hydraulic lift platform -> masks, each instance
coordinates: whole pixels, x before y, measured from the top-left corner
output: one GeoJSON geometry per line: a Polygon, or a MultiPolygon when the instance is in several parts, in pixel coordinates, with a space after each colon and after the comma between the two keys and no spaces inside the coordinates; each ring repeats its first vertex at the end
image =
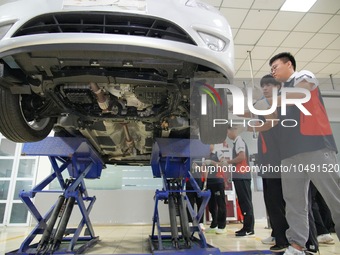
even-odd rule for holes
{"type": "Polygon", "coordinates": [[[95,196],[89,196],[85,185],[84,179],[88,178],[90,179],[99,178],[105,165],[101,158],[85,139],[69,137],[49,137],[39,142],[24,144],[22,151],[23,155],[42,156],[48,156],[54,171],[50,174],[41,182],[29,191],[21,191],[19,196],[37,222],[36,226],[22,243],[19,249],[11,252],[6,253],[6,255],[51,254],[77,254],[82,253],[88,248],[92,246],[99,241],[99,237],[95,235],[94,230],[89,215],[95,201],[95,196]],[[33,203],[33,198],[39,193],[59,193],[60,195],[54,205],[43,215],[33,203]],[[78,206],[82,217],[77,228],[68,228],[67,225],[73,210],[74,205],[78,206]],[[44,190],[55,178],[59,183],[61,189],[55,190],[44,190]],[[40,239],[39,243],[31,243],[35,240],[40,239]],[[64,180],[63,173],[69,177],[64,180]]]}
{"type": "MultiPolygon", "coordinates": [[[[39,142],[24,144],[22,151],[23,155],[41,156],[48,156],[53,169],[52,173],[29,191],[21,191],[19,196],[37,222],[35,227],[22,243],[19,249],[6,253],[6,255],[23,255],[82,254],[89,248],[93,246],[100,240],[95,234],[89,215],[96,199],[94,195],[89,197],[84,180],[99,178],[105,165],[101,158],[92,147],[85,138],[61,137],[49,137],[39,142]],[[49,210],[43,215],[33,203],[33,198],[39,193],[59,193],[57,200],[49,210]],[[67,227],[74,205],[78,205],[81,215],[81,219],[76,229],[67,227]],[[43,190],[55,179],[59,182],[60,190],[43,190]],[[63,174],[69,177],[64,179],[63,174]]],[[[152,230],[149,240],[152,255],[172,254],[182,255],[193,255],[272,254],[268,251],[222,252],[217,248],[207,244],[205,237],[199,225],[199,221],[203,215],[206,206],[210,197],[210,191],[201,190],[190,172],[192,159],[206,157],[210,152],[209,145],[202,144],[198,139],[176,139],[160,138],[155,141],[151,158],[151,166],[154,177],[163,179],[163,188],[155,192],[155,201],[152,230]],[[170,227],[161,226],[158,208],[160,200],[169,205],[170,227]],[[186,195],[187,192],[196,192],[204,201],[197,212],[191,206],[186,195]],[[185,184],[188,180],[194,189],[189,191],[185,189],[185,184]],[[189,226],[187,208],[193,220],[193,226],[189,226]]]]}
{"type": "Polygon", "coordinates": [[[210,190],[202,191],[196,182],[190,171],[192,163],[192,159],[196,159],[209,156],[210,152],[210,146],[202,143],[196,139],[171,139],[161,138],[156,140],[152,151],[151,164],[154,177],[163,179],[163,186],[162,190],[156,190],[155,197],[155,202],[152,231],[149,240],[153,254],[173,254],[178,252],[180,254],[210,254],[208,255],[220,254],[220,250],[208,244],[200,227],[199,222],[203,215],[210,197],[210,190]],[[168,205],[170,221],[170,227],[165,227],[161,225],[158,209],[159,201],[163,201],[168,205]],[[186,193],[189,192],[195,192],[203,200],[200,208],[196,212],[189,202],[186,193]],[[185,190],[185,186],[186,182],[190,182],[194,190],[185,190]],[[193,220],[193,226],[189,226],[187,211],[193,220]]]}
{"type": "Polygon", "coordinates": [[[203,144],[200,140],[194,139],[177,139],[157,138],[152,149],[151,166],[154,177],[163,179],[163,186],[162,190],[156,190],[155,197],[155,203],[153,219],[152,233],[149,237],[149,241],[153,255],[214,255],[250,255],[273,254],[269,251],[222,252],[219,249],[208,244],[200,227],[199,222],[204,212],[211,194],[209,190],[201,190],[191,172],[193,160],[210,157],[210,145],[203,144]],[[161,226],[158,209],[159,201],[163,201],[168,205],[170,221],[170,227],[161,226]],[[197,209],[197,212],[193,209],[186,195],[189,192],[196,192],[199,197],[203,200],[201,207],[197,209]],[[193,220],[193,226],[189,226],[187,211],[189,212],[193,220]],[[185,184],[189,181],[194,190],[185,190],[185,184]]]}

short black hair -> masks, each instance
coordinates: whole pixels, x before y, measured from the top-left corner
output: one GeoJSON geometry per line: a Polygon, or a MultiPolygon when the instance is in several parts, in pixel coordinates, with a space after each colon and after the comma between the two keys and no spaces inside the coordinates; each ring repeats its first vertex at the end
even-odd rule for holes
{"type": "Polygon", "coordinates": [[[285,63],[289,61],[291,62],[293,67],[294,71],[296,70],[296,62],[294,57],[291,53],[287,52],[283,52],[281,53],[280,53],[274,56],[270,59],[269,64],[271,66],[273,62],[279,59],[280,59],[285,63]]]}
{"type": "Polygon", "coordinates": [[[270,74],[263,76],[260,81],[260,86],[263,87],[265,83],[266,84],[271,84],[277,86],[281,86],[281,82],[278,81],[270,74]]]}

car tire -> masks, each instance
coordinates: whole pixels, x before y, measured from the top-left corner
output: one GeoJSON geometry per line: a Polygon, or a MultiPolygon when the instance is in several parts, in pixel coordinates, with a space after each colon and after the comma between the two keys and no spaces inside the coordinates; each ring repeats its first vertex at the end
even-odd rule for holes
{"type": "Polygon", "coordinates": [[[51,131],[53,127],[55,122],[55,118],[46,118],[39,121],[33,121],[29,122],[26,120],[22,111],[20,101],[21,95],[17,94],[12,94],[9,89],[4,88],[0,86],[0,132],[7,138],[12,141],[21,143],[28,142],[34,142],[39,141],[43,139],[48,136],[51,131]]]}
{"type": "Polygon", "coordinates": [[[200,140],[205,144],[215,144],[222,143],[226,139],[227,135],[227,124],[219,124],[214,126],[214,120],[217,119],[224,120],[220,122],[228,121],[228,113],[227,94],[227,90],[221,89],[217,89],[222,101],[222,105],[218,103],[215,105],[212,100],[207,100],[207,115],[200,115],[199,120],[200,140]]]}

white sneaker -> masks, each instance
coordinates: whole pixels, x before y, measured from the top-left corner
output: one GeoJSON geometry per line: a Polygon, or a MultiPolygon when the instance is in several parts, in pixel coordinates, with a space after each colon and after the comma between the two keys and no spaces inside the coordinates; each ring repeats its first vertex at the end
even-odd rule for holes
{"type": "Polygon", "coordinates": [[[262,243],[264,244],[271,245],[275,245],[276,244],[275,239],[275,237],[270,236],[266,238],[261,240],[262,243]]]}
{"type": "Polygon", "coordinates": [[[206,229],[205,232],[206,233],[210,233],[208,234],[212,233],[216,233],[216,231],[218,228],[217,227],[213,228],[210,228],[210,227],[206,229]]]}
{"type": "Polygon", "coordinates": [[[319,243],[326,244],[334,244],[334,240],[330,234],[324,234],[317,236],[317,239],[319,243]]]}
{"type": "Polygon", "coordinates": [[[199,225],[202,231],[206,231],[204,230],[206,229],[203,223],[199,223],[199,225]]]}
{"type": "Polygon", "coordinates": [[[219,227],[216,231],[216,234],[222,234],[226,233],[226,229],[225,228],[221,229],[219,227]]]}
{"type": "Polygon", "coordinates": [[[298,250],[291,246],[289,246],[288,249],[286,249],[285,253],[282,255],[305,255],[305,252],[303,251],[298,250]]]}

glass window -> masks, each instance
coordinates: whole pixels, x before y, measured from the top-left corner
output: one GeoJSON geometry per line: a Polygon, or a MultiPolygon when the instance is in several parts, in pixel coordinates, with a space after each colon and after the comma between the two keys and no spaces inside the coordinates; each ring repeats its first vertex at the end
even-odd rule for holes
{"type": "Polygon", "coordinates": [[[22,203],[14,203],[12,206],[12,210],[10,219],[10,223],[26,223],[27,221],[28,211],[26,206],[22,203]]]}
{"type": "Polygon", "coordinates": [[[153,178],[153,176],[152,171],[150,166],[144,166],[142,167],[132,167],[124,168],[122,171],[122,189],[129,189],[146,190],[144,189],[151,190],[149,189],[154,190],[161,187],[162,182],[162,178],[153,178]]]}
{"type": "Polygon", "coordinates": [[[10,181],[2,180],[0,180],[0,200],[7,200],[8,193],[10,181]]]}
{"type": "Polygon", "coordinates": [[[11,159],[0,159],[0,178],[10,178],[12,173],[13,160],[11,159]]]}
{"type": "Polygon", "coordinates": [[[6,207],[6,203],[0,203],[0,224],[3,224],[4,219],[4,215],[6,207]]]}
{"type": "MultiPolygon", "coordinates": [[[[123,189],[146,190],[154,190],[158,189],[162,187],[162,178],[154,178],[150,166],[127,166],[107,165],[107,168],[102,170],[101,177],[98,179],[85,179],[85,182],[87,189],[98,190],[112,190],[123,189]]],[[[56,179],[49,186],[49,190],[60,189],[60,186],[56,179]]],[[[63,174],[64,179],[69,177],[65,170],[63,174]]]]}
{"type": "Polygon", "coordinates": [[[19,163],[18,174],[17,176],[20,177],[29,177],[33,178],[35,167],[36,160],[34,159],[20,159],[19,163]]]}
{"type": "Polygon", "coordinates": [[[114,190],[121,189],[122,187],[122,172],[121,168],[117,166],[113,166],[109,165],[106,169],[103,169],[101,174],[100,179],[86,179],[85,182],[86,186],[88,189],[101,190],[114,190]]]}
{"type": "Polygon", "coordinates": [[[13,198],[14,200],[19,199],[19,194],[22,190],[27,191],[31,190],[32,188],[32,181],[30,180],[28,181],[18,181],[16,182],[15,191],[13,195],[13,198]]]}
{"type": "MultiPolygon", "coordinates": [[[[56,178],[50,183],[49,188],[49,190],[61,190],[60,184],[58,180],[58,178],[56,178]]],[[[63,180],[69,179],[69,175],[67,170],[64,170],[62,173],[63,180]]],[[[51,173],[55,172],[54,171],[54,170],[51,166],[51,173]]]]}
{"type": "Polygon", "coordinates": [[[100,179],[90,180],[86,180],[86,185],[88,189],[105,190],[123,189],[144,190],[155,190],[160,188],[162,184],[162,178],[153,178],[152,172],[150,166],[125,166],[107,165],[107,169],[103,169],[100,179]]]}
{"type": "Polygon", "coordinates": [[[16,143],[13,142],[9,140],[5,139],[1,139],[0,142],[0,156],[13,156],[15,155],[16,143]]]}

